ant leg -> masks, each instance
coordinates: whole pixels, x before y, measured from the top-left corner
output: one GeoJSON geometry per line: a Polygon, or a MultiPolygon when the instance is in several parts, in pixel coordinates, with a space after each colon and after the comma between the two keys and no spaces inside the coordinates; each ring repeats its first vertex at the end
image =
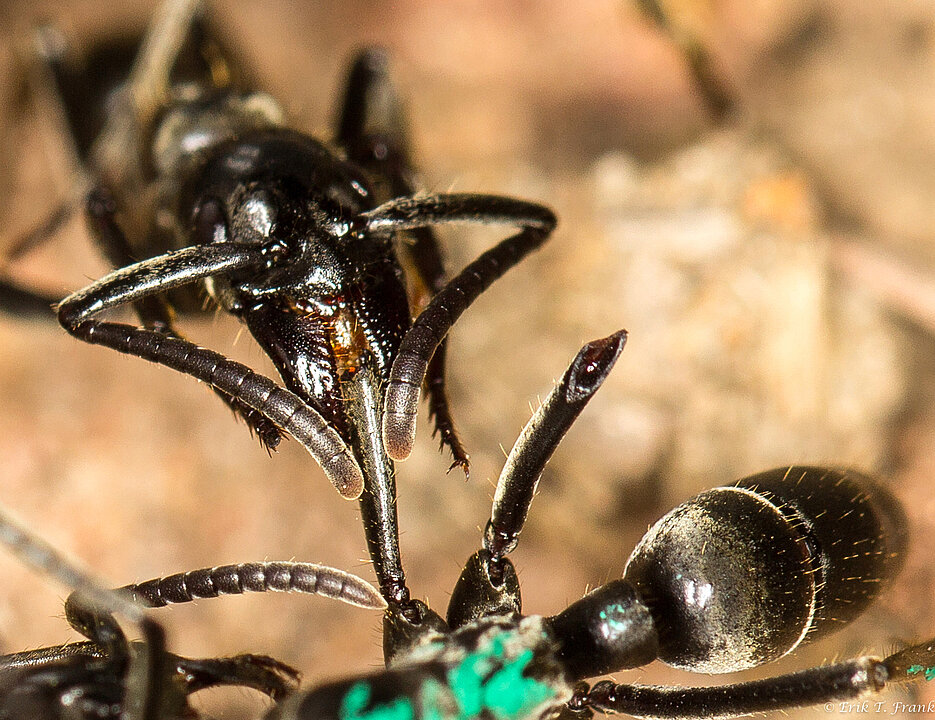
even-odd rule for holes
{"type": "Polygon", "coordinates": [[[146,298],[212,275],[255,265],[261,262],[258,251],[223,243],[210,246],[194,246],[171,252],[118,270],[66,298],[58,307],[59,322],[74,336],[92,344],[98,344],[166,366],[197,378],[242,401],[295,438],[317,460],[332,483],[345,498],[356,499],[363,490],[363,477],[357,462],[337,432],[312,408],[295,395],[268,378],[220,354],[160,332],[113,322],[92,320],[93,316],[107,309],[146,298]]]}
{"type": "MultiPolygon", "coordinates": [[[[80,204],[81,188],[87,176],[87,171],[72,134],[65,102],[62,94],[65,83],[64,41],[53,27],[39,27],[33,34],[34,61],[21,78],[23,101],[37,106],[36,111],[53,120],[62,139],[64,152],[74,188],[69,199],[61,202],[37,225],[15,240],[5,248],[3,260],[14,260],[49,241],[62,227],[80,204]]],[[[0,310],[15,316],[48,320],[55,318],[51,309],[58,299],[35,289],[26,287],[7,279],[0,279],[0,310]]],[[[25,113],[25,108],[19,110],[25,113]]]]}
{"type": "Polygon", "coordinates": [[[636,5],[646,18],[653,22],[666,37],[674,44],[686,63],[690,74],[709,113],[715,122],[722,122],[737,109],[737,103],[733,93],[724,80],[705,45],[694,31],[690,30],[690,24],[679,20],[674,14],[670,13],[667,5],[656,0],[637,0],[636,5]]]}
{"type": "Polygon", "coordinates": [[[484,530],[483,548],[469,559],[451,595],[447,618],[451,628],[460,627],[480,617],[520,611],[521,604],[519,583],[513,565],[506,557],[516,546],[543,469],[567,431],[610,373],[626,342],[626,331],[621,330],[608,337],[588,343],[578,353],[560,380],[528,422],[513,446],[498,480],[490,518],[484,530]]]}
{"type": "MultiPolygon", "coordinates": [[[[14,316],[31,319],[54,320],[55,315],[51,308],[57,303],[59,298],[24,286],[11,280],[0,278],[0,310],[14,316]]],[[[73,209],[70,205],[63,204],[39,226],[14,242],[8,249],[4,258],[11,260],[46,242],[70,216],[73,209]]]]}
{"type": "Polygon", "coordinates": [[[8,260],[15,260],[27,254],[32,250],[41,246],[54,237],[64,226],[75,211],[76,202],[69,200],[62,203],[51,211],[48,216],[35,226],[13,241],[6,251],[5,256],[8,260]]]}
{"type": "Polygon", "coordinates": [[[895,653],[884,659],[866,656],[835,664],[757,681],[714,687],[664,687],[615,684],[611,681],[598,682],[583,698],[587,706],[604,713],[623,713],[637,717],[667,718],[673,720],[691,720],[705,718],[723,718],[817,704],[851,700],[867,695],[881,692],[891,684],[909,682],[923,677],[928,680],[935,678],[935,639],[895,653]]]}
{"type": "Polygon", "coordinates": [[[29,318],[46,319],[54,319],[52,308],[59,300],[23,287],[10,281],[0,279],[0,309],[11,315],[29,318]]]}
{"type": "Polygon", "coordinates": [[[233,87],[245,90],[257,88],[260,83],[244,62],[243,53],[234,48],[214,21],[213,8],[205,8],[203,2],[193,16],[187,31],[188,35],[187,43],[179,53],[180,58],[173,70],[173,84],[178,79],[185,81],[188,75],[194,75],[193,81],[215,88],[222,89],[233,87]],[[191,66],[185,76],[176,79],[183,61],[191,66]]]}
{"type": "Polygon", "coordinates": [[[7,654],[0,656],[0,671],[11,670],[21,668],[36,668],[66,660],[72,657],[81,657],[91,659],[104,659],[104,651],[97,643],[86,641],[7,654]]]}
{"type": "MultiPolygon", "coordinates": [[[[279,700],[297,689],[300,673],[292,667],[268,656],[248,654],[237,655],[229,658],[191,659],[168,653],[168,664],[185,684],[185,693],[190,694],[211,687],[232,685],[252,688],[269,696],[275,700],[279,700]]],[[[106,654],[96,642],[79,642],[0,656],[0,671],[14,671],[18,669],[37,669],[57,664],[66,663],[77,657],[87,663],[107,660],[106,654]]]]}
{"type": "MultiPolygon", "coordinates": [[[[389,197],[413,196],[416,187],[408,140],[408,133],[404,110],[389,75],[387,54],[380,48],[369,48],[360,53],[352,65],[348,77],[338,125],[336,142],[344,148],[348,158],[371,173],[386,184],[389,197]]],[[[454,456],[451,468],[459,466],[469,475],[469,456],[455,429],[445,388],[446,341],[442,340],[432,358],[427,371],[427,389],[429,393],[429,416],[434,419],[435,431],[454,456]]],[[[446,279],[437,237],[429,227],[420,227],[407,231],[413,242],[399,246],[410,259],[416,274],[427,290],[434,295],[444,287],[446,279]]],[[[420,305],[418,296],[409,299],[415,308],[420,305]]]]}
{"type": "MultiPolygon", "coordinates": [[[[31,319],[54,320],[53,306],[58,302],[59,298],[22,285],[7,279],[0,279],[0,310],[14,316],[31,319]]],[[[70,205],[63,204],[39,226],[14,242],[7,251],[5,259],[15,259],[47,241],[70,216],[73,209],[70,205]]]]}
{"type": "Polygon", "coordinates": [[[543,206],[510,198],[471,194],[447,194],[415,198],[402,198],[385,203],[374,210],[361,215],[358,227],[352,227],[352,231],[398,231],[457,222],[518,225],[523,229],[482,254],[438,292],[404,337],[392,369],[386,393],[383,434],[388,454],[397,461],[408,457],[414,440],[416,417],[421,388],[432,355],[458,317],[489,285],[545,241],[555,227],[555,215],[543,206]]]}
{"type": "Polygon", "coordinates": [[[251,688],[265,694],[274,700],[278,701],[298,690],[300,673],[289,665],[267,656],[248,654],[242,654],[228,658],[197,659],[177,658],[174,662],[179,672],[183,676],[187,694],[213,687],[224,686],[234,686],[251,688]]]}
{"type": "Polygon", "coordinates": [[[191,29],[203,9],[201,0],[168,0],[160,5],[144,35],[124,88],[115,98],[115,106],[94,145],[93,152],[99,166],[111,168],[116,182],[125,175],[132,175],[137,160],[130,149],[139,147],[141,141],[137,128],[148,127],[150,122],[161,109],[170,87],[171,72],[184,48],[191,29]]]}
{"type": "Polygon", "coordinates": [[[345,85],[345,90],[337,125],[336,142],[343,147],[351,160],[390,183],[389,191],[395,196],[407,194],[403,185],[410,185],[411,162],[409,158],[408,135],[403,108],[388,72],[388,58],[384,48],[372,47],[361,51],[351,65],[345,85]]]}
{"type": "Polygon", "coordinates": [[[428,416],[434,421],[435,433],[439,438],[441,447],[447,446],[452,454],[452,461],[448,472],[459,466],[468,480],[470,476],[470,457],[455,428],[448,400],[446,388],[445,370],[447,353],[447,337],[438,344],[426,371],[428,399],[428,416]]]}

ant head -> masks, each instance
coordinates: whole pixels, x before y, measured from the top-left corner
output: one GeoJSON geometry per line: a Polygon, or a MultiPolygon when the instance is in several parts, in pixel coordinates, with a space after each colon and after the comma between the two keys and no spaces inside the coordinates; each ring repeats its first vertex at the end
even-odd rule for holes
{"type": "Polygon", "coordinates": [[[279,128],[243,134],[236,139],[220,143],[188,173],[184,190],[180,197],[183,211],[194,211],[205,197],[216,197],[224,203],[229,214],[233,215],[238,203],[249,197],[251,188],[262,187],[273,193],[279,192],[289,199],[289,204],[316,209],[315,219],[323,224],[321,229],[339,236],[344,234],[350,219],[374,206],[373,194],[368,182],[357,167],[335,157],[319,142],[305,135],[279,128]]]}
{"type": "Polygon", "coordinates": [[[359,170],[329,154],[325,148],[312,138],[279,129],[275,132],[261,131],[221,145],[193,174],[181,196],[182,211],[192,218],[190,230],[194,244],[228,243],[243,244],[259,248],[267,259],[264,265],[230,279],[243,294],[256,298],[288,292],[304,297],[338,295],[372,259],[386,258],[389,239],[381,236],[364,243],[349,233],[355,217],[373,206],[372,193],[359,170]]]}

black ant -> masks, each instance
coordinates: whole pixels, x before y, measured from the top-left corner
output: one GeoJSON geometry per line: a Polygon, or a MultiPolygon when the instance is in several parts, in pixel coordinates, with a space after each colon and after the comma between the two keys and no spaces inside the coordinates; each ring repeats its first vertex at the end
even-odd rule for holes
{"type": "MultiPolygon", "coordinates": [[[[48,649],[5,682],[0,670],[0,702],[12,702],[25,680],[25,699],[47,702],[40,717],[68,717],[64,699],[103,697],[97,717],[134,717],[155,720],[185,716],[188,695],[200,684],[186,684],[188,662],[232,670],[210,681],[256,687],[277,699],[266,720],[521,720],[554,717],[590,717],[594,711],[677,719],[723,717],[851,699],[883,691],[890,684],[935,677],[935,639],[880,658],[867,656],[762,680],[714,687],[661,687],[600,681],[591,686],[585,679],[661,660],[677,667],[708,673],[733,672],[767,663],[849,622],[862,612],[899,568],[906,541],[901,510],[889,494],[860,473],[813,467],[784,467],[704,492],[667,514],[650,529],[631,555],[622,578],[605,583],[553,617],[523,616],[519,581],[508,555],[516,547],[542,471],[558,443],[611,370],[627,338],[623,331],[584,346],[520,435],[501,473],[481,549],[469,558],[451,596],[445,620],[419,600],[388,604],[383,620],[386,670],[329,683],[309,690],[293,691],[289,669],[275,661],[181,661],[165,651],[160,625],[142,615],[136,603],[150,605],[218,595],[218,587],[205,579],[218,570],[153,581],[110,595],[30,551],[26,560],[55,573],[81,591],[67,612],[70,620],[92,643],[48,649]],[[108,612],[119,611],[143,628],[142,652],[133,652],[108,612]]],[[[0,539],[21,553],[36,543],[0,525],[0,539]]],[[[357,579],[352,586],[374,606],[382,603],[376,591],[357,579]]]]}
{"type": "MultiPolygon", "coordinates": [[[[104,52],[101,66],[77,73],[48,41],[43,64],[60,96],[62,114],[73,132],[91,232],[117,270],[65,299],[57,306],[58,320],[73,336],[176,369],[209,384],[270,449],[287,433],[308,449],[343,496],[360,500],[368,546],[384,597],[404,604],[409,597],[399,556],[394,461],[406,458],[411,450],[421,389],[426,383],[436,430],[459,466],[468,469],[468,456],[455,431],[444,390],[445,335],[460,315],[490,284],[546,240],[556,223],[553,213],[541,205],[505,197],[474,194],[416,195],[402,110],[389,79],[385,55],[379,50],[364,51],[351,66],[333,149],[284,125],[278,105],[267,94],[247,89],[243,73],[208,23],[197,0],[170,0],[163,5],[136,51],[104,52]],[[218,305],[243,321],[280,371],[285,387],[241,364],[183,339],[175,327],[175,309],[194,306],[189,295],[196,284],[218,305]],[[520,231],[492,247],[447,284],[433,227],[451,223],[516,225],[520,231]],[[140,327],[95,319],[102,311],[131,304],[142,323],[140,327]],[[128,74],[114,83],[108,68],[131,56],[128,74]],[[408,287],[397,253],[400,248],[413,273],[408,287]],[[423,291],[433,297],[412,320],[423,291]]],[[[49,299],[6,282],[0,286],[0,302],[20,311],[41,308],[49,299]]],[[[58,212],[47,224],[54,227],[64,213],[58,212]]]]}
{"type": "Polygon", "coordinates": [[[384,619],[384,647],[389,669],[365,678],[352,678],[292,696],[271,713],[282,720],[497,717],[501,719],[588,716],[594,711],[660,718],[724,717],[849,699],[881,691],[889,684],[935,675],[935,641],[914,646],[883,659],[866,657],[743,684],[696,688],[644,686],[601,681],[590,687],[584,679],[661,660],[676,667],[707,673],[734,672],[772,661],[854,619],[898,570],[905,547],[904,519],[894,499],[868,478],[853,472],[811,467],[789,467],[762,473],[698,495],[657,521],[630,556],[623,578],[599,587],[554,617],[522,616],[518,577],[507,555],[515,548],[544,466],[568,428],[609,373],[625,342],[625,332],[586,345],[522,432],[504,465],[483,537],[483,547],[469,559],[455,587],[444,620],[422,603],[416,624],[391,604],[384,619]]]}

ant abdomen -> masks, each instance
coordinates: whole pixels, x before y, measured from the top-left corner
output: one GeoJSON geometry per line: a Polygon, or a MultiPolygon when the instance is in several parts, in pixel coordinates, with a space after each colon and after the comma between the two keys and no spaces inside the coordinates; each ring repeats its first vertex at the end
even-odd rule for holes
{"type": "Polygon", "coordinates": [[[786,467],[748,477],[730,486],[707,490],[668,513],[651,528],[631,554],[624,576],[636,585],[653,615],[660,637],[660,659],[673,666],[706,673],[733,672],[768,662],[787,654],[807,638],[812,639],[844,625],[864,610],[898,569],[905,545],[903,514],[894,499],[867,477],[854,472],[813,467],[786,467]]]}

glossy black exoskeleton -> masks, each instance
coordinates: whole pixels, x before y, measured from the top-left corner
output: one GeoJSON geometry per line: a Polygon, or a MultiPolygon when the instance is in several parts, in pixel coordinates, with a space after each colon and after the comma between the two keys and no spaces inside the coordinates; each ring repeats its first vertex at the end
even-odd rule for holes
{"type": "MultiPolygon", "coordinates": [[[[408,454],[420,387],[428,372],[443,433],[459,458],[441,388],[440,342],[459,314],[488,284],[544,240],[555,222],[549,210],[520,201],[476,195],[411,196],[410,163],[381,53],[368,52],[353,66],[334,151],[283,126],[276,103],[229,80],[236,68],[190,2],[167,3],[135,57],[129,79],[111,98],[109,113],[80,149],[90,186],[87,207],[96,237],[119,270],[69,297],[59,306],[59,319],[76,336],[176,368],[210,383],[270,446],[286,431],[307,446],[346,496],[360,492],[368,541],[387,608],[383,623],[387,670],[295,692],[292,670],[263,656],[192,661],[168,654],[159,624],[146,618],[137,606],[296,586],[294,564],[227,566],[127,587],[132,599],[99,590],[7,523],[0,522],[0,539],[83,593],[68,604],[68,617],[90,641],[0,660],[0,712],[29,717],[192,717],[189,694],[210,684],[256,687],[282,701],[267,716],[284,720],[481,720],[519,720],[609,712],[668,718],[722,717],[858,697],[897,682],[935,676],[935,640],[883,658],[866,657],[749,683],[697,688],[663,688],[585,679],[659,660],[690,670],[721,673],[765,664],[849,620],[866,607],[897,568],[903,544],[898,509],[875,483],[856,473],[808,467],[783,468],[701,494],[660,519],[634,551],[621,578],[604,584],[553,617],[523,616],[519,582],[508,555],[517,545],[542,469],[562,436],[610,371],[625,341],[623,332],[585,346],[516,442],[501,475],[481,549],[467,561],[444,618],[408,595],[397,545],[393,459],[408,454]],[[170,307],[184,307],[184,292],[202,281],[218,304],[245,321],[280,368],[289,389],[179,337],[170,307]],[[521,231],[483,255],[450,284],[444,286],[431,226],[456,221],[516,224],[521,231]],[[393,241],[395,233],[413,233],[412,258],[418,280],[437,295],[411,326],[407,294],[393,241]],[[142,328],[98,320],[97,313],[128,302],[139,312],[142,328]],[[130,644],[108,613],[117,610],[143,629],[143,644],[130,644]]],[[[16,303],[41,307],[41,298],[0,285],[16,303]]],[[[62,87],[69,76],[51,55],[47,66],[62,87]]],[[[319,568],[305,588],[338,572],[319,568]]],[[[341,579],[332,596],[357,583],[341,579]]]]}
{"type": "MultiPolygon", "coordinates": [[[[55,574],[84,593],[66,605],[68,618],[91,642],[0,659],[0,709],[24,696],[50,720],[63,717],[77,690],[102,717],[177,718],[190,711],[187,696],[204,684],[234,684],[261,689],[278,701],[265,717],[272,720],[541,720],[550,717],[589,717],[595,711],[645,717],[694,719],[723,717],[858,698],[897,683],[935,676],[935,639],[880,658],[867,656],[757,681],[711,687],[658,687],[601,680],[590,687],[586,679],[659,660],[688,670],[711,673],[733,672],[767,663],[848,622],[865,609],[899,567],[905,544],[901,511],[888,494],[867,477],[851,471],[788,466],[697,495],[657,521],[632,553],[622,577],[600,586],[553,617],[523,616],[519,580],[508,555],[516,546],[542,471],[559,441],[614,366],[627,336],[621,332],[585,345],[517,440],[502,471],[481,548],[468,560],[455,587],[444,619],[420,601],[389,602],[383,619],[385,670],[294,692],[288,667],[267,658],[190,661],[165,653],[159,625],[141,615],[138,605],[151,606],[232,592],[293,588],[296,571],[286,564],[229,566],[129,586],[114,597],[60,571],[55,574]],[[108,612],[117,610],[144,629],[144,644],[130,647],[108,612]]],[[[383,604],[376,591],[357,578],[338,581],[338,570],[316,569],[329,585],[329,595],[372,607],[383,604]]],[[[0,522],[0,538],[19,552],[26,542],[0,522]]],[[[49,570],[49,561],[31,558],[29,562],[49,570]]]]}
{"type": "MultiPolygon", "coordinates": [[[[72,71],[54,43],[46,43],[44,70],[59,90],[61,114],[73,133],[91,231],[117,270],[59,303],[58,320],[75,337],[174,368],[209,384],[270,448],[288,433],[308,449],[343,496],[360,499],[366,535],[380,585],[388,600],[404,602],[409,598],[398,550],[394,462],[410,454],[420,393],[426,379],[437,430],[465,471],[469,460],[454,431],[444,388],[444,339],[451,325],[482,291],[546,239],[556,223],[552,212],[540,205],[504,197],[469,194],[415,195],[402,111],[391,84],[383,51],[366,50],[352,65],[334,144],[328,145],[286,127],[277,102],[243,82],[244,75],[208,23],[197,0],[166,1],[141,42],[124,81],[101,88],[88,81],[90,98],[106,99],[108,112],[89,113],[71,90],[96,71],[72,71]],[[176,329],[174,309],[199,305],[190,291],[201,286],[218,306],[242,320],[276,365],[285,387],[219,354],[184,340],[176,329]],[[520,232],[494,246],[446,284],[433,227],[451,222],[516,225],[520,232]],[[99,313],[128,303],[138,312],[140,327],[98,319],[99,313]],[[426,289],[433,299],[419,312],[419,297],[426,289]],[[402,264],[414,269],[407,281],[402,264]],[[96,128],[87,117],[101,118],[96,128]]],[[[0,302],[22,310],[31,303],[21,288],[0,284],[0,302]]],[[[32,307],[41,307],[46,299],[33,294],[32,307]]]]}
{"type": "Polygon", "coordinates": [[[676,508],[652,527],[630,556],[623,578],[602,585],[554,617],[522,616],[519,580],[507,555],[516,545],[544,466],[558,442],[612,368],[626,338],[623,332],[585,346],[521,434],[502,471],[481,549],[469,559],[454,590],[445,620],[421,603],[417,623],[391,604],[383,620],[387,671],[345,680],[291,696],[271,712],[279,720],[356,720],[395,717],[431,720],[566,718],[590,716],[594,711],[660,718],[724,717],[857,698],[896,683],[935,675],[935,641],[916,645],[883,659],[864,657],[758,681],[715,687],[659,687],[601,681],[590,687],[584,679],[650,663],[655,659],[696,672],[719,673],[737,671],[770,662],[852,620],[865,609],[899,567],[905,547],[904,517],[890,495],[868,478],[855,472],[811,467],[787,467],[749,477],[730,486],[707,491],[676,508]]]}

